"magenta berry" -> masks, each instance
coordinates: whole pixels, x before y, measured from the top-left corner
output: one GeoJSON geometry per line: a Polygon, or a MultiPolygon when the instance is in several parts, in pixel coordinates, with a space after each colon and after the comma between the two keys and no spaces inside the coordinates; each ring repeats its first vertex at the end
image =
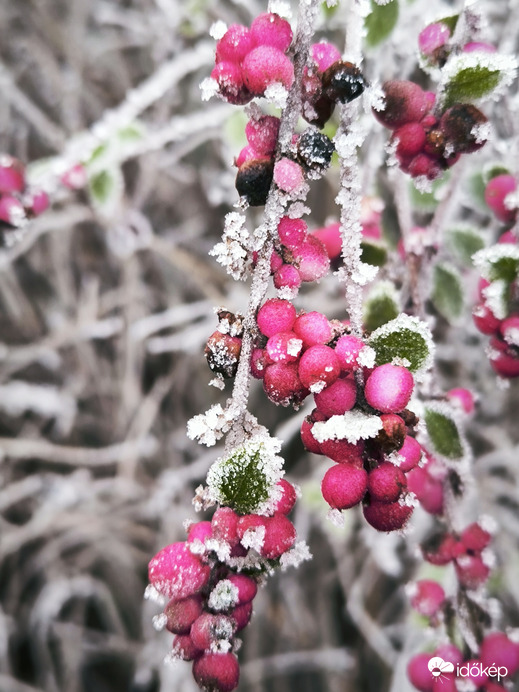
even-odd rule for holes
{"type": "Polygon", "coordinates": [[[181,635],[189,633],[191,626],[196,619],[201,615],[203,608],[201,596],[197,595],[178,600],[173,599],[168,603],[164,611],[167,618],[166,628],[172,633],[181,635]]]}
{"type": "Polygon", "coordinates": [[[339,338],[335,346],[335,352],[340,362],[341,368],[344,372],[352,372],[358,366],[357,361],[358,356],[364,347],[364,342],[356,336],[350,335],[344,335],[339,338]]]}
{"type": "Polygon", "coordinates": [[[389,503],[372,501],[363,507],[363,511],[365,519],[371,526],[379,531],[388,532],[401,529],[405,526],[411,515],[413,510],[411,506],[397,502],[389,503]]]}
{"type": "Polygon", "coordinates": [[[207,538],[211,538],[213,534],[213,530],[212,525],[210,521],[202,521],[193,524],[189,527],[188,534],[187,543],[197,540],[204,542],[207,538]]]}
{"type": "Polygon", "coordinates": [[[243,79],[246,86],[253,95],[259,96],[263,95],[268,86],[275,83],[280,83],[287,89],[291,87],[294,77],[294,71],[292,62],[282,51],[274,47],[266,45],[261,45],[248,53],[242,64],[243,79]]]}
{"type": "Polygon", "coordinates": [[[209,650],[212,644],[221,639],[225,639],[230,640],[235,631],[234,624],[231,618],[225,615],[203,612],[192,624],[190,632],[190,636],[195,646],[201,650],[209,650]]]}
{"type": "Polygon", "coordinates": [[[389,462],[384,462],[368,473],[367,488],[371,498],[375,501],[384,502],[396,502],[407,487],[407,481],[405,475],[401,469],[389,462]]]}
{"type": "Polygon", "coordinates": [[[231,653],[214,653],[206,652],[193,663],[193,675],[197,684],[204,689],[216,692],[231,692],[237,688],[239,681],[239,666],[238,661],[235,655],[231,653]]]}
{"type": "Polygon", "coordinates": [[[295,308],[289,301],[281,299],[268,299],[259,310],[257,316],[257,323],[260,330],[265,336],[270,337],[279,332],[291,332],[296,318],[296,312],[295,308]]]}
{"type": "Polygon", "coordinates": [[[298,316],[295,321],[293,326],[293,330],[302,341],[305,348],[319,344],[326,344],[332,339],[332,328],[330,322],[323,314],[316,311],[313,311],[308,313],[304,313],[298,316]]]}
{"type": "Polygon", "coordinates": [[[504,223],[513,223],[517,215],[517,209],[515,205],[510,209],[506,204],[507,195],[516,191],[517,187],[517,183],[514,177],[508,174],[501,174],[491,179],[488,183],[485,189],[485,200],[487,204],[492,210],[497,218],[504,223]]]}
{"type": "Polygon", "coordinates": [[[384,110],[378,111],[373,111],[375,116],[382,124],[391,129],[395,129],[411,122],[418,122],[426,113],[428,106],[428,101],[424,91],[417,85],[409,81],[393,80],[384,83],[383,88],[385,99],[385,106],[384,110]]]}
{"type": "Polygon", "coordinates": [[[266,367],[263,380],[265,392],[273,402],[281,404],[285,406],[291,403],[298,403],[304,399],[307,393],[307,389],[300,379],[297,363],[283,363],[279,362],[266,367]]]}
{"type": "Polygon", "coordinates": [[[418,691],[422,692],[433,692],[434,688],[434,679],[429,670],[428,664],[432,654],[423,653],[415,656],[411,659],[407,667],[407,674],[410,681],[418,691]]]}
{"type": "Polygon", "coordinates": [[[453,405],[457,406],[467,414],[471,414],[474,412],[475,406],[474,398],[472,394],[468,389],[462,388],[453,388],[446,393],[447,398],[453,405]]]}
{"type": "Polygon", "coordinates": [[[519,669],[519,644],[509,639],[504,633],[498,632],[494,632],[486,635],[481,645],[480,652],[480,659],[484,667],[489,666],[506,667],[508,671],[508,675],[513,676],[519,669]]]}
{"type": "Polygon", "coordinates": [[[450,31],[447,25],[441,22],[436,22],[429,25],[419,33],[418,42],[420,52],[426,56],[430,56],[439,48],[443,47],[450,38],[450,31]]]}
{"type": "Polygon", "coordinates": [[[159,551],[149,564],[148,574],[150,582],[159,593],[169,598],[183,598],[196,594],[207,584],[210,574],[210,567],[206,565],[195,555],[191,553],[186,543],[182,542],[177,542],[166,547],[159,551]]]}
{"type": "Polygon", "coordinates": [[[292,363],[297,361],[301,352],[303,345],[302,340],[293,332],[279,332],[268,339],[266,346],[266,351],[271,361],[276,362],[292,363]]]}
{"type": "Polygon", "coordinates": [[[261,550],[261,554],[268,559],[276,559],[290,549],[295,542],[296,536],[295,528],[289,519],[283,514],[277,514],[266,519],[265,524],[265,538],[261,550]]]}
{"type": "Polygon", "coordinates": [[[282,494],[280,499],[276,503],[274,508],[275,512],[279,512],[282,514],[287,515],[292,511],[297,499],[296,489],[293,485],[284,479],[282,479],[275,485],[280,489],[282,494]]]}
{"type": "Polygon", "coordinates": [[[245,86],[241,68],[236,63],[227,61],[217,63],[211,73],[211,78],[217,82],[220,95],[231,104],[240,105],[246,104],[252,99],[252,95],[245,86]]]}
{"type": "Polygon", "coordinates": [[[273,154],[275,150],[279,133],[280,119],[274,116],[263,115],[258,118],[249,120],[245,128],[245,132],[249,145],[261,156],[269,156],[273,154]]]}
{"type": "Polygon", "coordinates": [[[307,349],[302,356],[299,362],[299,376],[303,385],[315,393],[320,391],[331,384],[336,381],[340,373],[340,363],[333,349],[324,345],[314,345],[307,349]]]}
{"type": "Polygon", "coordinates": [[[480,332],[487,335],[495,334],[499,329],[502,321],[495,317],[491,310],[484,304],[480,304],[473,309],[472,316],[475,325],[480,332]]]}
{"type": "Polygon", "coordinates": [[[490,574],[490,568],[484,562],[480,555],[462,555],[455,561],[455,568],[458,581],[464,586],[469,589],[477,589],[485,583],[490,574]]]}
{"type": "Polygon", "coordinates": [[[367,473],[363,468],[359,468],[351,464],[346,463],[333,466],[326,472],[321,484],[321,490],[323,497],[326,501],[333,509],[344,510],[353,507],[361,501],[365,494],[367,486],[367,473]]]}
{"type": "Polygon", "coordinates": [[[410,601],[413,608],[419,613],[427,617],[432,617],[439,611],[445,601],[445,592],[441,585],[432,580],[421,580],[412,585],[410,601]]]}
{"type": "Polygon", "coordinates": [[[8,155],[2,154],[0,157],[0,193],[5,194],[18,193],[23,191],[25,187],[25,172],[23,166],[20,161],[8,155]]]}
{"type": "Polygon", "coordinates": [[[236,628],[236,632],[242,631],[250,621],[252,615],[253,609],[252,602],[247,602],[237,606],[231,611],[230,615],[235,624],[236,628]]]}
{"type": "Polygon", "coordinates": [[[332,44],[326,41],[322,41],[311,46],[311,55],[313,60],[317,67],[318,71],[322,73],[333,64],[341,60],[341,52],[332,44]]]}
{"type": "Polygon", "coordinates": [[[443,513],[444,503],[444,494],[442,481],[429,473],[426,467],[416,467],[409,472],[407,476],[409,490],[414,493],[421,505],[428,513],[436,515],[443,513]]]}
{"type": "Polygon", "coordinates": [[[340,233],[340,223],[336,223],[325,227],[314,230],[312,234],[322,242],[325,247],[330,260],[334,260],[341,256],[342,248],[342,241],[340,233]]]}
{"type": "Polygon", "coordinates": [[[406,473],[417,466],[422,456],[422,448],[418,442],[412,437],[408,435],[405,439],[403,444],[398,453],[402,460],[400,464],[400,469],[406,473]]]}
{"type": "Polygon", "coordinates": [[[278,225],[278,233],[280,242],[289,249],[296,250],[303,242],[307,235],[307,224],[301,219],[293,219],[286,217],[282,217],[278,225]]]}
{"type": "Polygon", "coordinates": [[[238,155],[234,160],[234,165],[239,169],[244,163],[258,159],[262,157],[251,145],[247,145],[241,149],[238,155]]]}
{"type": "Polygon", "coordinates": [[[324,245],[316,236],[309,235],[294,252],[297,267],[299,271],[302,281],[317,281],[325,276],[328,272],[330,265],[330,261],[324,245]]]}
{"type": "Polygon", "coordinates": [[[287,157],[284,157],[275,163],[274,168],[274,181],[279,188],[283,191],[289,193],[295,192],[301,187],[304,182],[304,175],[301,166],[287,157]]]}
{"type": "Polygon", "coordinates": [[[366,400],[371,407],[385,413],[397,413],[403,410],[407,405],[411,397],[414,386],[414,380],[412,375],[409,370],[401,366],[396,366],[388,363],[375,368],[367,380],[365,387],[365,394],[366,400]]]}
{"type": "Polygon", "coordinates": [[[313,422],[309,421],[306,417],[302,424],[301,429],[301,438],[304,446],[306,450],[312,453],[316,454],[320,454],[320,445],[318,441],[314,438],[312,434],[312,430],[313,422]]]}
{"type": "Polygon", "coordinates": [[[26,212],[21,202],[13,196],[7,194],[0,197],[0,221],[6,222],[8,224],[15,227],[20,226],[26,219],[26,212]]]}
{"type": "Polygon", "coordinates": [[[256,529],[260,527],[264,527],[266,522],[266,518],[259,515],[254,514],[250,514],[241,516],[238,522],[237,529],[237,533],[240,541],[244,539],[245,532],[251,529],[256,529]]]}
{"type": "Polygon", "coordinates": [[[333,383],[314,395],[315,403],[318,410],[327,417],[336,415],[340,415],[352,409],[355,404],[357,392],[355,383],[353,379],[338,379],[333,383]]]}
{"type": "Polygon", "coordinates": [[[240,64],[250,50],[253,46],[250,29],[242,25],[234,24],[229,27],[224,35],[218,42],[216,48],[216,62],[219,63],[225,61],[240,64]]]}
{"type": "Polygon", "coordinates": [[[203,653],[193,642],[189,634],[185,635],[178,635],[173,639],[172,650],[174,656],[184,661],[193,661],[203,653]]]}
{"type": "Polygon", "coordinates": [[[256,17],[252,23],[250,31],[253,42],[257,46],[271,46],[283,52],[287,51],[292,41],[292,30],[289,22],[274,13],[264,13],[256,17]]]}
{"type": "Polygon", "coordinates": [[[237,527],[239,519],[239,515],[234,512],[230,507],[221,507],[214,512],[211,522],[213,535],[216,539],[225,541],[234,547],[239,542],[239,538],[237,532],[237,527]]]}
{"type": "Polygon", "coordinates": [[[320,445],[320,453],[326,456],[337,463],[351,464],[361,468],[363,467],[363,462],[364,442],[361,440],[355,444],[350,443],[346,440],[339,440],[332,439],[324,440],[320,445]]]}
{"type": "Polygon", "coordinates": [[[270,363],[270,359],[266,360],[266,354],[264,350],[259,348],[254,348],[251,357],[251,363],[250,365],[251,373],[255,379],[263,379],[264,375],[265,369],[270,363]]]}
{"type": "Polygon", "coordinates": [[[274,286],[278,289],[288,288],[297,291],[301,285],[302,281],[299,271],[293,265],[287,264],[283,264],[274,272],[273,280],[274,286]]]}
{"type": "Polygon", "coordinates": [[[402,161],[410,160],[422,151],[426,142],[426,134],[422,124],[415,122],[404,124],[395,131],[392,140],[396,142],[396,156],[402,161]]]}
{"type": "Polygon", "coordinates": [[[481,525],[475,522],[464,529],[460,537],[461,542],[467,551],[480,552],[490,544],[492,538],[490,533],[484,529],[483,529],[481,525]]]}

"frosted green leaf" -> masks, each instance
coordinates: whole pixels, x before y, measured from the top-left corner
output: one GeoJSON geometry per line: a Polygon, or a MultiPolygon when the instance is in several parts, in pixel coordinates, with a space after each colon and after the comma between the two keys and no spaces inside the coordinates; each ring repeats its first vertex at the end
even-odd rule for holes
{"type": "Polygon", "coordinates": [[[457,228],[449,231],[447,235],[447,240],[449,247],[458,260],[466,267],[472,266],[472,256],[484,247],[484,241],[480,233],[473,229],[469,228],[457,228]]]}
{"type": "Polygon", "coordinates": [[[417,318],[402,313],[395,319],[383,325],[373,332],[369,340],[369,345],[376,351],[376,365],[395,362],[407,362],[410,371],[420,376],[432,366],[434,347],[431,333],[427,325],[417,318]]]}
{"type": "Polygon", "coordinates": [[[364,316],[363,321],[365,326],[368,331],[372,331],[396,318],[400,311],[398,301],[398,296],[392,283],[388,282],[380,282],[370,293],[364,305],[364,316]]]}
{"type": "Polygon", "coordinates": [[[425,408],[424,417],[428,435],[435,452],[439,455],[452,460],[456,460],[460,459],[464,456],[464,452],[462,440],[457,424],[453,417],[449,415],[445,407],[445,411],[429,406],[425,408]]]}
{"type": "Polygon", "coordinates": [[[519,246],[506,243],[501,243],[480,251],[475,254],[473,258],[473,263],[475,267],[479,269],[484,278],[491,282],[499,280],[509,283],[513,282],[519,275],[519,246]]]}
{"type": "Polygon", "coordinates": [[[510,170],[502,164],[498,162],[490,162],[484,166],[482,175],[485,186],[491,180],[496,177],[500,175],[506,174],[510,174],[510,170]]]}
{"type": "Polygon", "coordinates": [[[371,242],[363,241],[361,244],[362,253],[361,258],[362,262],[379,267],[384,265],[387,260],[387,250],[382,245],[371,242]]]}
{"type": "Polygon", "coordinates": [[[112,168],[99,171],[90,176],[89,181],[89,192],[92,202],[97,208],[106,213],[112,212],[120,201],[124,185],[122,174],[119,168],[112,168]]]}
{"type": "Polygon", "coordinates": [[[517,66],[517,60],[512,56],[506,56],[498,53],[470,52],[451,57],[443,69],[442,74],[442,82],[439,89],[442,105],[445,109],[456,103],[471,103],[491,96],[495,98],[503,93],[513,80],[517,66]]]}
{"type": "Polygon", "coordinates": [[[389,37],[393,30],[398,20],[399,12],[399,7],[398,0],[392,0],[386,4],[378,4],[373,0],[371,0],[371,13],[365,18],[366,36],[366,42],[368,46],[373,47],[379,44],[389,37]]]}
{"type": "Polygon", "coordinates": [[[442,316],[449,321],[452,322],[459,318],[463,310],[463,291],[458,271],[453,267],[447,264],[437,264],[434,269],[432,301],[435,307],[442,316]]]}
{"type": "Polygon", "coordinates": [[[447,16],[440,19],[436,20],[436,23],[441,23],[446,25],[449,29],[452,35],[456,27],[459,17],[459,13],[454,15],[447,16]]]}
{"type": "Polygon", "coordinates": [[[144,127],[141,122],[136,121],[119,130],[117,134],[118,139],[123,143],[130,143],[142,140],[144,135],[144,127]]]}

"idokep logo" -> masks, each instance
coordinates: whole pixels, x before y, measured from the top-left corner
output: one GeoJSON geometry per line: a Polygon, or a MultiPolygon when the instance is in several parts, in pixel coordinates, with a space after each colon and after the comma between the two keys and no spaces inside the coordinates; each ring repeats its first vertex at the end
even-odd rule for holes
{"type": "Polygon", "coordinates": [[[446,676],[446,674],[455,672],[456,677],[470,677],[480,679],[484,676],[487,677],[497,678],[498,682],[509,674],[506,666],[495,666],[495,665],[483,667],[482,662],[469,662],[463,665],[456,664],[456,671],[453,663],[444,660],[440,657],[432,657],[428,663],[428,668],[435,680],[442,682],[442,678],[446,676]]]}

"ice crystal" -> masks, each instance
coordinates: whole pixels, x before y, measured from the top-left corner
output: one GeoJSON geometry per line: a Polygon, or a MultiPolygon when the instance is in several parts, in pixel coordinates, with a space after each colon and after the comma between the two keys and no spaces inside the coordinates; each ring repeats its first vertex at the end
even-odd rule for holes
{"type": "Polygon", "coordinates": [[[216,244],[209,254],[216,257],[216,261],[223,266],[232,277],[237,280],[243,280],[246,278],[249,266],[248,262],[251,238],[249,233],[245,226],[246,219],[243,215],[237,212],[230,212],[225,216],[224,231],[221,243],[216,244]]]}
{"type": "Polygon", "coordinates": [[[268,11],[272,13],[277,14],[285,19],[290,20],[292,16],[292,11],[290,5],[290,3],[285,0],[269,0],[268,7],[268,11]]]}
{"type": "Polygon", "coordinates": [[[187,428],[187,434],[189,438],[207,446],[212,446],[229,430],[236,414],[231,409],[223,409],[221,404],[215,404],[204,414],[200,414],[196,415],[188,421],[187,428]]]}
{"type": "Polygon", "coordinates": [[[477,101],[490,97],[495,100],[502,96],[513,81],[517,70],[517,59],[513,56],[508,56],[497,53],[481,52],[465,52],[451,57],[442,69],[442,79],[438,89],[438,94],[441,99],[449,98],[449,92],[452,92],[452,97],[456,100],[463,98],[467,101],[477,101]],[[472,89],[471,93],[465,93],[467,88],[472,89]],[[464,92],[458,94],[460,87],[464,92]]]}
{"type": "Polygon", "coordinates": [[[209,381],[209,385],[215,387],[220,390],[224,390],[225,388],[225,383],[223,377],[219,372],[216,377],[209,381]]]}
{"type": "Polygon", "coordinates": [[[166,627],[167,621],[168,619],[165,613],[160,613],[160,614],[153,616],[152,621],[153,626],[155,630],[160,632],[161,631],[166,627]]]}
{"type": "Polygon", "coordinates": [[[284,85],[277,82],[275,82],[268,85],[264,93],[265,98],[276,107],[282,109],[286,108],[288,96],[288,92],[284,85]]]}
{"type": "Polygon", "coordinates": [[[335,526],[340,528],[345,525],[345,521],[343,513],[340,510],[331,508],[327,513],[327,519],[335,526]]]}
{"type": "Polygon", "coordinates": [[[372,368],[375,366],[376,354],[375,350],[367,345],[362,348],[357,357],[357,363],[362,367],[368,368],[372,368]]]}
{"type": "Polygon", "coordinates": [[[258,526],[256,527],[252,527],[246,530],[241,541],[242,546],[248,549],[251,548],[259,553],[263,545],[265,536],[265,526],[258,526]]]}
{"type": "Polygon", "coordinates": [[[375,437],[382,427],[382,422],[379,416],[367,414],[359,410],[350,410],[341,415],[334,415],[324,422],[315,422],[312,429],[312,434],[318,442],[324,442],[325,440],[344,439],[353,444],[357,443],[361,439],[367,439],[375,437]]]}
{"type": "Polygon", "coordinates": [[[280,557],[280,566],[283,572],[289,567],[297,568],[303,562],[313,558],[305,541],[299,541],[289,550],[280,557]]]}
{"type": "Polygon", "coordinates": [[[506,318],[508,313],[508,283],[504,280],[495,280],[482,290],[486,305],[497,319],[502,320],[506,318]]]}
{"type": "Polygon", "coordinates": [[[213,39],[218,40],[222,38],[225,34],[227,30],[227,24],[222,20],[218,20],[214,22],[210,28],[209,33],[213,39]]]}
{"type": "Polygon", "coordinates": [[[214,96],[218,94],[219,88],[218,82],[214,79],[210,77],[206,77],[200,84],[199,87],[201,91],[201,97],[202,101],[208,101],[214,96]]]}
{"type": "Polygon", "coordinates": [[[218,582],[209,595],[208,604],[209,608],[215,611],[225,611],[231,609],[238,603],[239,597],[239,591],[237,586],[227,579],[225,579],[218,582]]]}

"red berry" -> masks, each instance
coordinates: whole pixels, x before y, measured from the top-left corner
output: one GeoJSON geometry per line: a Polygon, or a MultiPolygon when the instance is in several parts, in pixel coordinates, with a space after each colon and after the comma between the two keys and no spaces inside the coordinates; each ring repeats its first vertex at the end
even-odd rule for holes
{"type": "Polygon", "coordinates": [[[265,519],[265,537],[261,551],[261,555],[269,559],[277,559],[293,546],[296,538],[296,531],[291,521],[284,514],[277,514],[271,517],[265,519]]]}
{"type": "Polygon", "coordinates": [[[299,358],[303,345],[302,340],[293,332],[279,332],[269,338],[266,345],[266,351],[271,361],[277,363],[277,362],[290,363],[296,362],[299,358]]]}
{"type": "Polygon", "coordinates": [[[330,266],[330,260],[325,247],[321,241],[315,236],[310,234],[306,238],[294,252],[294,258],[301,277],[302,281],[309,282],[317,281],[326,275],[330,266]]]}
{"type": "Polygon", "coordinates": [[[274,508],[275,512],[279,512],[287,516],[292,511],[297,499],[296,489],[293,485],[284,479],[281,479],[275,486],[280,489],[282,493],[281,498],[276,503],[274,508]]]}
{"type": "Polygon", "coordinates": [[[300,246],[307,236],[307,224],[301,219],[294,219],[286,216],[282,217],[278,225],[278,234],[280,242],[287,248],[294,250],[300,246]]]}
{"type": "Polygon", "coordinates": [[[300,380],[297,363],[274,363],[266,368],[263,380],[264,390],[271,401],[286,406],[292,403],[300,403],[306,396],[308,391],[300,380]]]}
{"type": "Polygon", "coordinates": [[[336,223],[325,227],[314,230],[312,234],[322,242],[325,247],[330,260],[334,260],[341,256],[342,248],[342,240],[340,232],[340,223],[336,223]]]}
{"type": "Polygon", "coordinates": [[[469,589],[477,589],[485,583],[490,574],[490,569],[483,561],[480,555],[462,555],[456,559],[455,566],[457,576],[459,583],[469,589]]]}
{"type": "Polygon", "coordinates": [[[405,439],[403,445],[397,453],[404,459],[400,464],[400,469],[406,473],[417,466],[421,459],[423,450],[419,443],[412,437],[408,435],[405,439]]]}
{"type": "Polygon", "coordinates": [[[403,410],[407,405],[411,397],[414,386],[414,380],[410,371],[403,367],[394,365],[388,363],[375,368],[367,380],[365,387],[365,397],[369,405],[376,409],[385,413],[397,413],[403,410]]]}
{"type": "Polygon", "coordinates": [[[251,50],[253,46],[250,32],[248,28],[242,25],[234,24],[229,27],[224,35],[218,42],[216,48],[216,62],[228,61],[238,64],[244,59],[247,53],[251,50]]]}
{"type": "Polygon", "coordinates": [[[221,507],[214,512],[211,523],[214,538],[218,540],[225,541],[233,547],[240,541],[237,532],[237,527],[240,516],[229,507],[221,507]]]}
{"type": "Polygon", "coordinates": [[[356,336],[350,335],[344,335],[339,338],[335,346],[335,351],[340,363],[342,371],[350,373],[358,366],[357,359],[360,352],[364,347],[364,342],[356,336]]]}
{"type": "Polygon", "coordinates": [[[291,332],[296,316],[296,312],[295,308],[289,301],[280,299],[268,299],[261,307],[258,312],[257,319],[258,327],[263,334],[268,337],[273,336],[279,332],[291,332]]]}
{"type": "Polygon", "coordinates": [[[215,80],[218,84],[220,95],[231,104],[238,105],[243,105],[247,103],[252,99],[252,95],[245,85],[241,68],[235,62],[223,61],[216,64],[211,73],[211,78],[215,80]]]}
{"type": "Polygon", "coordinates": [[[401,469],[389,462],[384,462],[368,473],[367,489],[372,499],[376,501],[387,502],[396,502],[407,487],[407,481],[405,475],[401,469]]]}
{"type": "Polygon", "coordinates": [[[392,140],[397,142],[396,149],[396,154],[398,158],[411,159],[422,151],[426,141],[426,135],[423,127],[420,123],[415,122],[404,125],[396,130],[393,135],[392,140]]]}
{"type": "Polygon", "coordinates": [[[434,678],[429,670],[428,665],[431,655],[427,653],[423,653],[415,656],[411,659],[407,667],[407,674],[410,681],[419,692],[433,692],[434,688],[434,678]]]}
{"type": "Polygon", "coordinates": [[[411,122],[419,122],[426,112],[428,107],[428,100],[423,90],[417,85],[410,81],[398,80],[392,80],[385,83],[382,87],[385,95],[385,106],[384,110],[378,111],[373,111],[375,116],[382,124],[391,129],[395,129],[411,122]]]}
{"type": "Polygon", "coordinates": [[[257,592],[257,583],[252,578],[242,574],[232,574],[225,578],[232,583],[238,590],[238,601],[236,605],[242,605],[253,600],[257,592]]]}
{"type": "Polygon", "coordinates": [[[439,611],[445,601],[445,592],[441,585],[432,580],[420,580],[411,586],[412,594],[410,600],[412,607],[419,613],[427,617],[432,617],[439,611]]]}
{"type": "Polygon", "coordinates": [[[301,438],[304,446],[306,450],[312,453],[316,454],[320,454],[320,445],[315,439],[312,434],[312,430],[313,422],[310,421],[308,417],[306,417],[301,426],[301,438]]]}
{"type": "Polygon", "coordinates": [[[253,609],[252,602],[248,602],[239,605],[231,611],[230,616],[234,621],[236,625],[236,632],[241,631],[249,622],[251,618],[253,609]]]}
{"type": "Polygon", "coordinates": [[[167,618],[166,628],[171,632],[175,634],[188,634],[193,623],[201,614],[203,609],[201,596],[195,595],[180,600],[172,599],[165,608],[164,613],[167,618]]]}
{"type": "Polygon", "coordinates": [[[411,506],[405,505],[398,502],[389,503],[381,502],[370,502],[369,506],[364,504],[363,511],[366,521],[377,530],[387,532],[403,528],[411,516],[413,509],[411,506]]]}
{"type": "Polygon", "coordinates": [[[321,313],[314,311],[308,313],[304,313],[298,316],[295,321],[293,326],[293,330],[303,342],[305,348],[319,344],[326,344],[332,339],[332,328],[328,319],[321,313]]]}
{"type": "Polygon", "coordinates": [[[363,462],[364,442],[361,440],[355,444],[349,443],[345,439],[337,440],[332,439],[324,440],[320,445],[321,453],[337,463],[351,464],[360,468],[363,468],[363,462]]]}
{"type": "Polygon", "coordinates": [[[206,650],[210,649],[211,645],[221,639],[230,641],[235,631],[234,623],[229,616],[218,614],[214,614],[207,612],[203,612],[192,624],[190,632],[190,636],[194,645],[201,650],[206,650]]]}
{"type": "Polygon", "coordinates": [[[192,661],[202,654],[202,650],[195,646],[189,634],[184,635],[178,635],[173,639],[172,648],[173,654],[178,658],[185,661],[192,661]]]}
{"type": "Polygon", "coordinates": [[[10,194],[14,192],[23,192],[25,185],[25,173],[24,168],[20,161],[8,155],[2,154],[0,157],[0,194],[10,194]]]}
{"type": "Polygon", "coordinates": [[[193,663],[193,676],[198,685],[204,689],[213,692],[231,692],[238,687],[239,679],[239,666],[238,661],[235,655],[231,653],[212,653],[206,652],[193,663]]]}
{"type": "Polygon", "coordinates": [[[481,527],[481,525],[476,522],[465,528],[460,537],[461,542],[468,551],[480,552],[490,544],[492,537],[490,533],[481,527]]]}
{"type": "Polygon", "coordinates": [[[321,491],[323,496],[326,501],[333,509],[344,510],[352,507],[361,502],[365,494],[367,486],[367,473],[363,468],[359,468],[351,464],[345,463],[332,466],[326,473],[321,484],[321,491]]]}
{"type": "Polygon", "coordinates": [[[275,47],[281,51],[286,52],[290,46],[292,39],[292,30],[289,22],[274,13],[264,13],[257,16],[252,23],[251,28],[251,34],[253,41],[256,46],[266,45],[275,47]]]}
{"type": "Polygon", "coordinates": [[[316,393],[314,396],[316,407],[321,413],[327,417],[335,415],[340,415],[352,409],[355,405],[357,392],[355,381],[352,379],[337,379],[334,383],[325,388],[322,392],[316,393]]]}
{"type": "Polygon", "coordinates": [[[315,345],[307,349],[301,357],[298,370],[300,379],[303,385],[312,391],[321,391],[324,387],[329,385],[336,381],[340,373],[340,363],[333,349],[324,345],[315,345]]]}
{"type": "Polygon", "coordinates": [[[178,542],[162,548],[150,562],[148,572],[150,582],[159,593],[169,598],[184,598],[197,593],[208,583],[210,576],[210,567],[200,561],[198,557],[191,553],[186,543],[178,542]]]}
{"type": "Polygon", "coordinates": [[[494,632],[486,635],[481,645],[480,652],[480,659],[484,667],[487,666],[506,667],[508,672],[507,675],[513,676],[519,669],[519,644],[509,639],[504,633],[498,632],[494,632]]]}
{"type": "Polygon", "coordinates": [[[188,535],[187,542],[189,543],[194,541],[199,540],[203,542],[208,538],[212,538],[212,525],[210,521],[202,521],[193,524],[189,527],[188,531],[188,535]]]}
{"type": "Polygon", "coordinates": [[[505,203],[507,195],[516,191],[517,187],[517,183],[514,177],[508,174],[501,174],[491,179],[488,183],[485,189],[485,200],[487,204],[492,210],[498,219],[505,223],[513,223],[517,214],[517,207],[508,208],[505,203]]]}
{"type": "Polygon", "coordinates": [[[497,332],[501,324],[501,320],[495,317],[491,310],[484,304],[480,304],[473,309],[472,315],[475,326],[480,332],[487,335],[491,335],[497,332]]]}
{"type": "Polygon", "coordinates": [[[243,61],[242,66],[243,79],[246,86],[253,95],[259,96],[263,95],[267,87],[271,84],[276,83],[280,83],[287,89],[291,87],[294,77],[294,69],[291,60],[280,50],[274,47],[266,45],[262,45],[249,52],[243,61]]]}
{"type": "Polygon", "coordinates": [[[266,522],[266,517],[254,514],[250,514],[241,516],[238,522],[237,529],[237,533],[241,542],[243,539],[246,531],[250,529],[255,529],[259,527],[264,527],[266,522]]]}

